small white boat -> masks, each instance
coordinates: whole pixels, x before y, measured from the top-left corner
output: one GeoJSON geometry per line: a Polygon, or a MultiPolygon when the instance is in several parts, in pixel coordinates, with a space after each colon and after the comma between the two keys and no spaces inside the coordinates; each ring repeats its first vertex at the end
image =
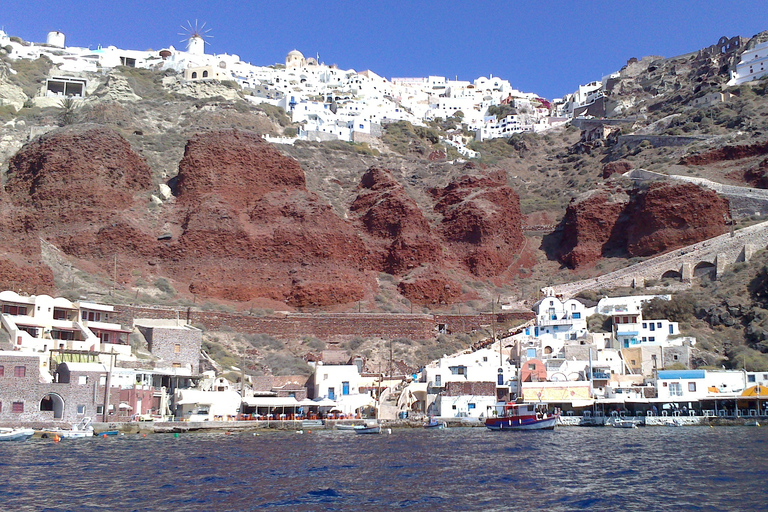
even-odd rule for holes
{"type": "Polygon", "coordinates": [[[94,437],[94,429],[91,424],[92,420],[88,417],[84,417],[78,424],[73,425],[71,429],[66,429],[56,428],[48,429],[43,432],[43,437],[45,438],[58,436],[59,438],[66,439],[73,439],[90,437],[94,437]]]}
{"type": "Polygon", "coordinates": [[[0,441],[24,441],[28,439],[34,435],[34,430],[27,428],[0,428],[0,441]]]}
{"type": "Polygon", "coordinates": [[[376,424],[374,425],[357,425],[353,428],[356,434],[381,434],[381,425],[376,424]]]}
{"type": "Polygon", "coordinates": [[[639,422],[631,419],[618,419],[612,422],[612,426],[615,428],[638,428],[639,422]]]}

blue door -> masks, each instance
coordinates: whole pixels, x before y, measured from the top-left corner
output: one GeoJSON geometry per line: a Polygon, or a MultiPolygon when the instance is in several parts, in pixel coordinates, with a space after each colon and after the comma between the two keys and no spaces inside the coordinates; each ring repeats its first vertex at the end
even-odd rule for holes
{"type": "Polygon", "coordinates": [[[328,398],[331,400],[335,400],[335,391],[333,387],[329,387],[328,390],[328,398]]]}
{"type": "Polygon", "coordinates": [[[345,395],[349,395],[349,382],[342,382],[342,394],[345,395]]]}

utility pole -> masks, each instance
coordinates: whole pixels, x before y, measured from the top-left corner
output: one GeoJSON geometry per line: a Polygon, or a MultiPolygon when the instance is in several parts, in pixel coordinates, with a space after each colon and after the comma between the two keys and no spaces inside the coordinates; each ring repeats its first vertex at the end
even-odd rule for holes
{"type": "Polygon", "coordinates": [[[110,355],[110,364],[109,371],[107,375],[105,386],[105,397],[103,409],[103,422],[108,422],[108,413],[110,396],[111,376],[115,354],[113,349],[110,355]]]}

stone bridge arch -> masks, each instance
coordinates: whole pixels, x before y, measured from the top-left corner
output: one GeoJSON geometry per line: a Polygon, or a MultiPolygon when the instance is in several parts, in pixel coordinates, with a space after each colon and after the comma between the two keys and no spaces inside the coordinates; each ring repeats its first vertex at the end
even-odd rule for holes
{"type": "Polygon", "coordinates": [[[717,274],[717,267],[716,262],[711,262],[706,260],[702,260],[697,263],[693,268],[693,277],[702,277],[708,275],[717,274]]]}

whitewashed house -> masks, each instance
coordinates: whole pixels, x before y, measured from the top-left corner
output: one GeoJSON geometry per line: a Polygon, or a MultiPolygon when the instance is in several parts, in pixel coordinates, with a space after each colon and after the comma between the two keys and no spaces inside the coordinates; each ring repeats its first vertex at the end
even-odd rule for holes
{"type": "Polygon", "coordinates": [[[730,73],[731,77],[727,85],[732,86],[743,84],[760,78],[768,74],[768,41],[757,44],[753,49],[742,52],[740,61],[730,73]]]}

